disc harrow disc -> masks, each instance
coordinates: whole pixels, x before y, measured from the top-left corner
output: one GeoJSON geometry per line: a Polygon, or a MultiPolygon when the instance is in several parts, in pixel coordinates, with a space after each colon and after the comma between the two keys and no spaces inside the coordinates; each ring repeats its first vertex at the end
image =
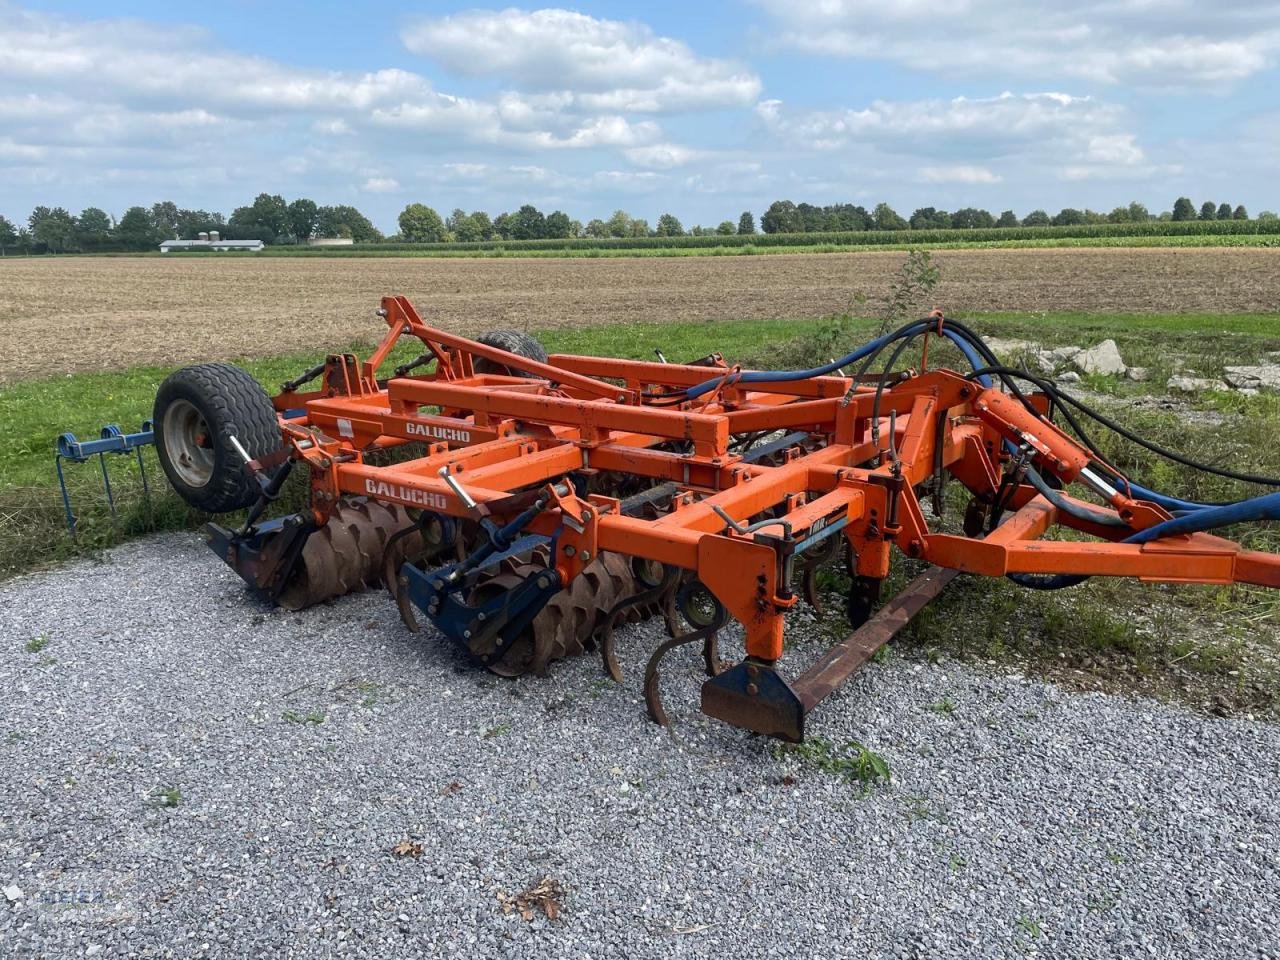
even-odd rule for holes
{"type": "MultiPolygon", "coordinates": [[[[552,597],[534,619],[499,660],[489,665],[490,671],[505,676],[518,676],[531,672],[542,676],[550,663],[582,653],[591,645],[598,630],[602,627],[604,615],[621,600],[636,593],[639,588],[626,557],[605,551],[563,590],[552,597]]],[[[484,602],[510,589],[547,568],[547,550],[540,548],[527,559],[505,562],[482,577],[473,590],[470,603],[484,602]]],[[[491,640],[473,648],[472,653],[478,657],[491,653],[497,644],[491,640]]]]}
{"type": "MultiPolygon", "coordinates": [[[[387,542],[393,534],[414,525],[403,507],[371,501],[348,501],[336,509],[327,524],[313,533],[307,540],[291,579],[277,599],[281,606],[290,610],[299,610],[378,583],[382,580],[387,542]]],[[[396,548],[409,555],[422,549],[419,535],[399,539],[396,548]]]]}

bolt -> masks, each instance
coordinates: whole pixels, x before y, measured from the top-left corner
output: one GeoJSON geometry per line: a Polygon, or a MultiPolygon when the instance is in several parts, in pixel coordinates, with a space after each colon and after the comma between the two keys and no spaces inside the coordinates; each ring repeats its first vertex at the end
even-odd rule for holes
{"type": "Polygon", "coordinates": [[[751,677],[757,677],[759,673],[759,668],[753,664],[748,664],[746,673],[751,677]]]}
{"type": "Polygon", "coordinates": [[[541,588],[546,588],[549,584],[549,579],[545,576],[540,576],[537,581],[537,585],[541,588]]]}
{"type": "Polygon", "coordinates": [[[470,639],[473,633],[468,629],[463,631],[463,637],[466,639],[470,639]]]}
{"type": "Polygon", "coordinates": [[[750,696],[756,696],[758,692],[758,686],[754,683],[748,683],[746,687],[746,693],[750,696]]]}
{"type": "Polygon", "coordinates": [[[576,548],[572,545],[566,545],[563,552],[566,557],[573,557],[576,553],[576,548]]]}
{"type": "Polygon", "coordinates": [[[589,551],[582,551],[582,559],[584,563],[585,563],[591,560],[591,555],[589,551]]]}
{"type": "Polygon", "coordinates": [[[408,576],[403,574],[398,577],[398,584],[403,587],[408,585],[408,576]]]}
{"type": "Polygon", "coordinates": [[[486,614],[483,612],[479,612],[477,618],[480,622],[484,622],[486,619],[486,614]]]}

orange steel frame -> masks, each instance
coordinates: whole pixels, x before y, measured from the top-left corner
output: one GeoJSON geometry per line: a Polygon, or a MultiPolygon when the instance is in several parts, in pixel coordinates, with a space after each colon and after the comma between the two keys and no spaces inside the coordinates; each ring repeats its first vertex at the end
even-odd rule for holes
{"type": "Polygon", "coordinates": [[[1110,541],[1170,518],[1166,510],[1120,493],[1110,503],[1130,529],[1095,526],[1063,513],[1028,485],[1017,488],[1014,515],[982,540],[930,531],[916,491],[940,466],[978,496],[994,494],[1000,483],[1003,440],[1033,449],[1038,467],[1070,483],[1089,459],[1070,437],[1008,395],[943,369],[917,373],[884,388],[874,425],[875,388],[835,375],[791,382],[735,384],[736,369],[563,355],[540,364],[426,325],[405,297],[387,297],[380,311],[390,330],[367,362],[348,355],[328,358],[320,391],[284,393],[274,399],[292,455],[310,465],[314,519],[323,524],[340,496],[360,495],[458,517],[509,519],[504,502],[515,491],[545,487],[555,502],[532,523],[530,533],[560,533],[555,564],[567,584],[599,550],[609,550],[691,570],[743,626],[748,657],[772,663],[782,657],[784,613],[796,603],[777,541],[788,525],[794,543],[835,527],[850,543],[858,576],[885,578],[892,548],[940,566],[993,577],[1015,572],[1123,576],[1152,580],[1280,586],[1280,559],[1208,534],[1181,535],[1134,546],[1110,541]],[[617,499],[596,495],[581,498],[555,482],[581,471],[616,471],[678,484],[669,512],[653,520],[622,515],[617,499]],[[779,430],[808,432],[823,443],[810,453],[797,445],[779,465],[749,463],[729,449],[735,435],[779,430]],[[378,370],[401,336],[420,339],[436,363],[429,374],[378,380],[378,370]],[[427,456],[381,467],[367,462],[367,454],[414,441],[427,443],[427,456]],[[655,405],[652,393],[689,387],[719,377],[719,388],[691,402],[655,405]],[[783,507],[775,523],[745,534],[728,525],[716,508],[743,526],[762,512],[783,507]],[[1040,539],[1058,523],[1099,537],[1087,542],[1040,539]],[[476,357],[529,373],[528,377],[475,373],[476,357]],[[478,505],[470,508],[441,473],[452,477],[478,505]],[[688,454],[661,448],[674,442],[689,446],[688,454]]]}

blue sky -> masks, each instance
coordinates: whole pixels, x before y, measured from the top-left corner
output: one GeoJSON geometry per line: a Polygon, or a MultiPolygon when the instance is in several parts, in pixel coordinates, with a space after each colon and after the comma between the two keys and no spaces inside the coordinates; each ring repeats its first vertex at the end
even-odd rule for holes
{"type": "Polygon", "coordinates": [[[689,227],[761,212],[773,199],[892,204],[905,215],[917,206],[1009,208],[1111,207],[1136,198],[1158,212],[1181,194],[1259,209],[1280,207],[1274,177],[1280,148],[1280,3],[1178,0],[894,0],[720,0],[509,7],[451,3],[151,2],[0,2],[0,213],[22,222],[34,205],[101,206],[117,216],[129,205],[160,200],[227,213],[262,191],[359,206],[387,231],[406,202],[498,212],[529,202],[585,220],[621,208],[651,221],[671,210],[689,227]]]}

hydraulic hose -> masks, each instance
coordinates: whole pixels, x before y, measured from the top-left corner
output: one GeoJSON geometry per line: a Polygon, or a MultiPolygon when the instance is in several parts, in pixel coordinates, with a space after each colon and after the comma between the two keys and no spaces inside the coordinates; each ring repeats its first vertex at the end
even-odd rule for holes
{"type": "MultiPolygon", "coordinates": [[[[895,341],[934,329],[937,323],[936,319],[927,318],[916,321],[864,344],[846,355],[821,366],[804,370],[786,371],[743,371],[734,379],[734,383],[790,382],[828,375],[844,367],[873,356],[895,341]]],[[[995,358],[972,330],[953,321],[944,320],[942,333],[957,346],[976,370],[995,362],[995,358]]],[[[684,396],[691,400],[713,390],[723,381],[723,377],[715,377],[688,388],[684,396]]],[[[991,384],[988,376],[981,381],[987,386],[991,384]]]]}

